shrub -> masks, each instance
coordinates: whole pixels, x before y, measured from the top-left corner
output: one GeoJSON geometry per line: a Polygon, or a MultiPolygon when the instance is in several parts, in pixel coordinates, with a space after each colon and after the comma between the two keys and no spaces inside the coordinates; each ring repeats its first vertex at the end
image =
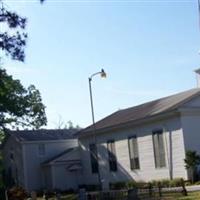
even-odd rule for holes
{"type": "Polygon", "coordinates": [[[149,183],[151,183],[153,187],[157,187],[158,185],[158,180],[153,180],[149,183]]]}
{"type": "MultiPolygon", "coordinates": [[[[149,188],[150,186],[153,187],[158,187],[160,183],[161,188],[162,187],[178,187],[182,186],[182,183],[181,178],[176,178],[172,180],[168,179],[153,180],[149,182],[140,181],[138,182],[135,181],[121,182],[110,183],[109,185],[111,190],[130,189],[135,188],[149,188]]],[[[200,183],[200,182],[198,183],[199,185],[200,183]]]]}
{"type": "Polygon", "coordinates": [[[178,187],[182,186],[182,182],[181,178],[176,178],[172,180],[170,180],[169,185],[169,187],[178,187]]]}
{"type": "Polygon", "coordinates": [[[137,187],[137,183],[134,181],[130,181],[126,182],[126,187],[129,189],[136,188],[137,187]]]}
{"type": "Polygon", "coordinates": [[[160,186],[163,187],[170,187],[170,181],[172,180],[167,179],[164,179],[160,180],[160,186]]]}
{"type": "Polygon", "coordinates": [[[172,180],[168,179],[155,180],[151,181],[152,186],[157,187],[158,187],[159,182],[162,188],[163,187],[178,187],[182,185],[181,182],[182,184],[181,178],[176,178],[172,180]]]}
{"type": "Polygon", "coordinates": [[[82,189],[83,188],[87,191],[96,191],[100,190],[100,186],[98,185],[93,184],[89,185],[79,185],[79,189],[82,189]]]}
{"type": "Polygon", "coordinates": [[[111,190],[117,190],[126,189],[127,187],[127,186],[126,182],[116,182],[114,183],[110,183],[109,186],[111,190]]]}
{"type": "Polygon", "coordinates": [[[136,181],[136,186],[137,188],[141,188],[148,187],[148,183],[147,183],[143,181],[138,181],[137,183],[136,181]]]}
{"type": "Polygon", "coordinates": [[[196,183],[195,181],[195,185],[200,185],[200,181],[197,181],[196,183]]]}
{"type": "Polygon", "coordinates": [[[27,196],[27,194],[25,190],[21,187],[15,187],[11,188],[8,192],[8,196],[9,200],[24,200],[27,196]]]}
{"type": "Polygon", "coordinates": [[[189,181],[186,181],[185,184],[185,186],[189,186],[193,184],[189,181]]]}

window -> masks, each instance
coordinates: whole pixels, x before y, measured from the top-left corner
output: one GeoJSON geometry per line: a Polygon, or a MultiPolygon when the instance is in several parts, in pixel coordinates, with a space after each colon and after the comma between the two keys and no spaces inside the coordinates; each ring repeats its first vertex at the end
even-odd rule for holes
{"type": "Polygon", "coordinates": [[[115,142],[112,140],[107,142],[108,153],[109,163],[110,171],[117,171],[117,161],[116,157],[115,142]]]}
{"type": "Polygon", "coordinates": [[[97,150],[97,146],[95,144],[91,144],[89,145],[90,153],[91,165],[92,173],[98,173],[99,169],[97,155],[98,157],[97,150]]]}
{"type": "Polygon", "coordinates": [[[138,146],[137,141],[137,137],[135,136],[131,137],[128,140],[129,154],[130,162],[130,166],[131,170],[140,169],[139,157],[138,146]]]}
{"type": "Polygon", "coordinates": [[[159,131],[154,131],[153,134],[153,139],[154,155],[155,163],[155,167],[158,168],[166,167],[165,151],[164,144],[163,131],[161,130],[157,130],[159,131]]]}
{"type": "Polygon", "coordinates": [[[39,144],[38,149],[38,151],[40,156],[44,156],[45,154],[45,144],[39,144]]]}
{"type": "Polygon", "coordinates": [[[14,156],[13,152],[10,152],[10,160],[13,161],[14,161],[14,156]]]}

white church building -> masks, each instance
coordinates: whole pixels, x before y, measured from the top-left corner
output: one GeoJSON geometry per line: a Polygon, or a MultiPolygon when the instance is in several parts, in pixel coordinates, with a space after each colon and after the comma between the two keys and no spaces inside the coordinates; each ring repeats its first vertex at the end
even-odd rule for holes
{"type": "MultiPolygon", "coordinates": [[[[171,179],[181,177],[188,180],[188,176],[184,161],[186,150],[193,150],[200,154],[200,88],[196,88],[136,106],[115,112],[99,121],[95,125],[95,133],[92,125],[76,133],[74,138],[69,134],[59,133],[51,130],[49,135],[48,130],[11,132],[3,146],[5,168],[7,175],[13,179],[14,183],[22,186],[29,190],[50,189],[60,189],[64,190],[72,188],[76,189],[81,185],[98,185],[101,180],[102,189],[108,189],[110,183],[125,181],[148,181],[158,179],[171,179]]],[[[198,77],[200,70],[196,70],[198,77]]]]}

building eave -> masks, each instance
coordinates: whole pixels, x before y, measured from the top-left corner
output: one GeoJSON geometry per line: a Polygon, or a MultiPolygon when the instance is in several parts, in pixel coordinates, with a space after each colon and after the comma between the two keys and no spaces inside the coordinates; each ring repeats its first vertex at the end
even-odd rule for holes
{"type": "MultiPolygon", "coordinates": [[[[145,124],[152,123],[158,120],[168,119],[168,118],[172,117],[179,116],[180,112],[179,110],[175,109],[170,111],[169,111],[158,114],[148,117],[137,120],[131,121],[124,123],[113,126],[111,126],[104,128],[96,130],[95,129],[95,134],[97,135],[106,133],[107,132],[115,131],[120,130],[126,128],[126,129],[131,128],[134,126],[138,126],[145,123],[145,124]]],[[[91,136],[94,135],[94,131],[88,131],[83,133],[78,136],[79,139],[86,138],[91,136]]]]}

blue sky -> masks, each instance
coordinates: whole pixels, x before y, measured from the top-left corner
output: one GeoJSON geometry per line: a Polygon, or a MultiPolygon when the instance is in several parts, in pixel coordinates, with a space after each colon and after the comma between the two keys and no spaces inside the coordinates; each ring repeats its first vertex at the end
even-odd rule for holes
{"type": "Polygon", "coordinates": [[[41,92],[44,104],[47,106],[46,111],[48,119],[48,128],[56,128],[60,117],[64,122],[71,121],[84,127],[91,123],[91,117],[88,84],[88,76],[104,68],[108,75],[106,79],[95,77],[93,84],[95,115],[96,121],[117,110],[132,106],[161,97],[192,88],[196,86],[195,76],[193,70],[200,67],[200,33],[198,23],[198,16],[197,1],[193,0],[185,1],[150,1],[89,1],[47,0],[42,6],[36,1],[7,0],[7,6],[11,9],[28,18],[27,31],[29,35],[28,44],[26,50],[26,63],[15,62],[4,59],[4,65],[13,76],[20,79],[24,85],[34,84],[41,92]]]}

